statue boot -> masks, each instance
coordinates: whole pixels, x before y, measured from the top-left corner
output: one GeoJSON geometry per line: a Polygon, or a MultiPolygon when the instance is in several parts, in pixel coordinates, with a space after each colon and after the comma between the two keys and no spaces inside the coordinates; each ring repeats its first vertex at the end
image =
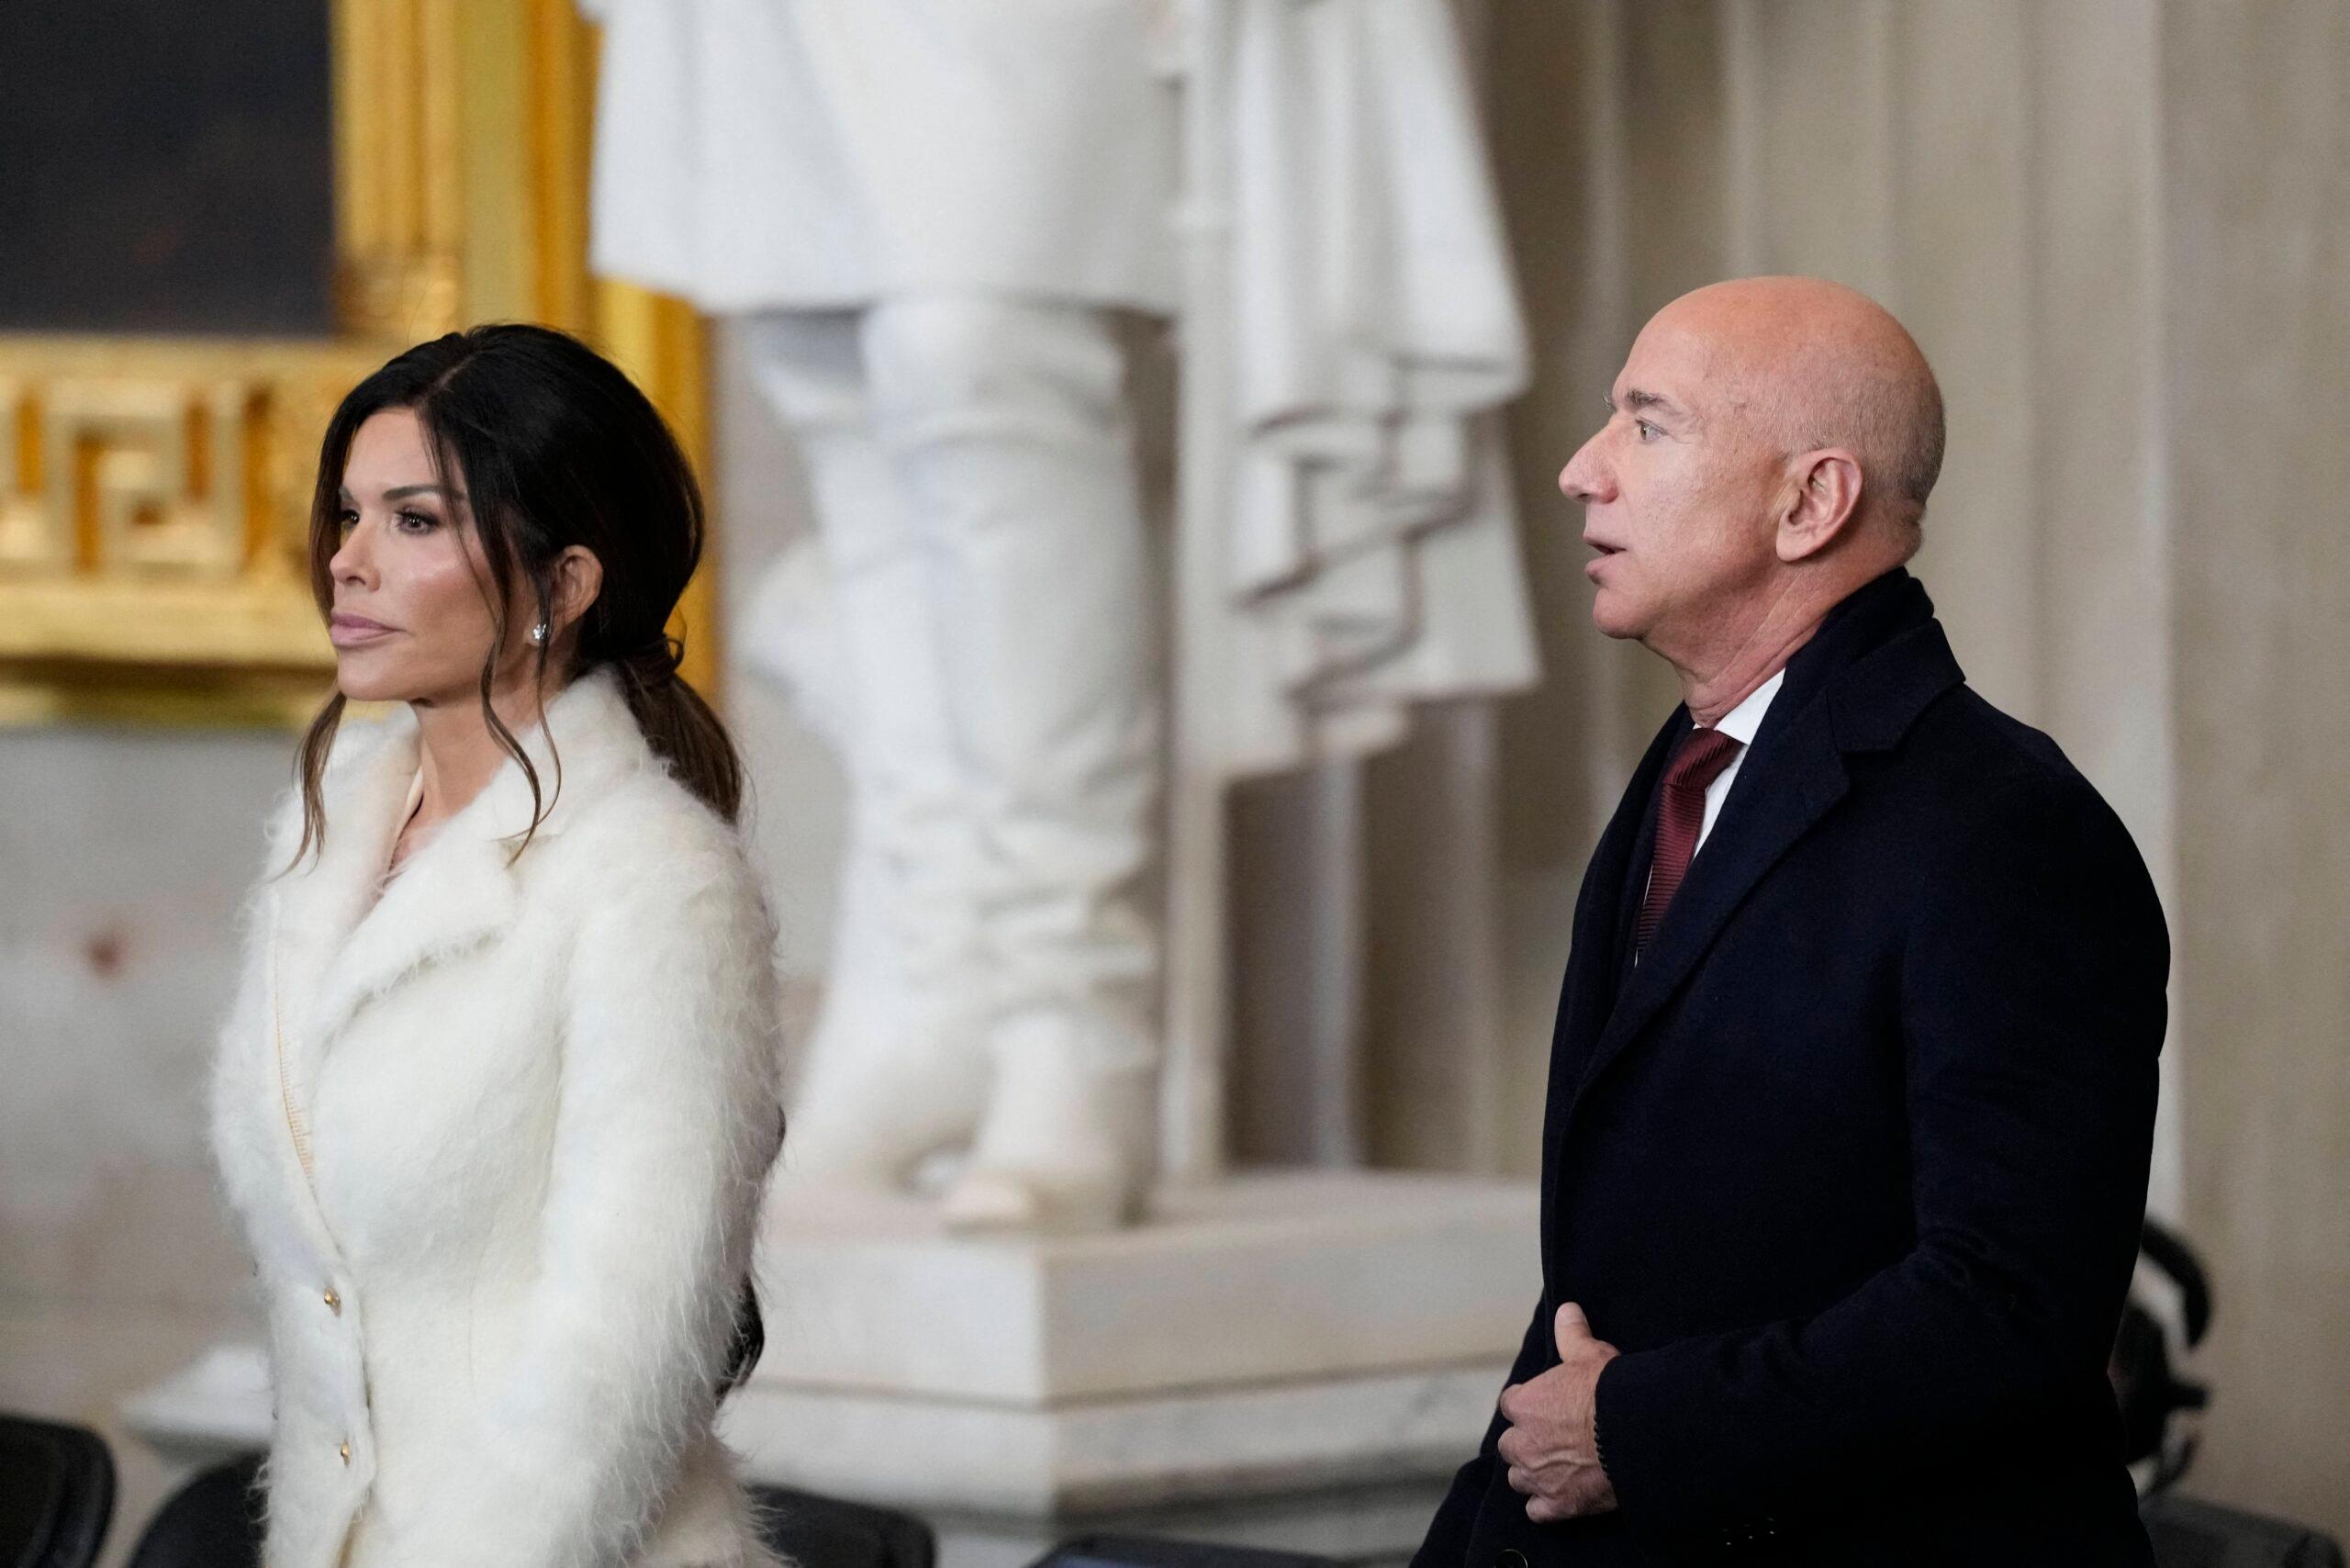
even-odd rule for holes
{"type": "Polygon", "coordinates": [[[913,524],[929,545],[946,699],[961,779],[988,993],[987,1093],[970,1158],[946,1200],[949,1223],[977,1227],[1091,1228],[1129,1219],[1155,1166],[1157,934],[1143,904],[1143,881],[1154,857],[1160,756],[1154,595],[1124,392],[1125,360],[1111,317],[1085,308],[957,295],[888,300],[864,313],[863,349],[877,429],[913,524]]]}
{"type": "Polygon", "coordinates": [[[1139,1029],[1115,1041],[1100,1038],[1104,1011],[1098,1004],[1071,1008],[1039,1007],[1001,1021],[990,1037],[994,1070],[983,1119],[968,1165],[946,1192],[942,1213],[949,1227],[968,1232],[1082,1233],[1126,1226],[1142,1217],[1156,1149],[1157,1076],[1139,1029]]]}
{"type": "Polygon", "coordinates": [[[819,519],[815,540],[789,548],[758,589],[750,653],[837,752],[850,780],[850,819],[824,998],[811,1036],[801,1048],[782,1164],[785,1181],[900,1187],[926,1155],[968,1143],[983,1111],[990,1072],[984,1043],[990,993],[978,943],[968,791],[948,724],[928,564],[870,424],[854,315],[791,313],[755,319],[746,334],[760,390],[795,434],[819,519]]]}

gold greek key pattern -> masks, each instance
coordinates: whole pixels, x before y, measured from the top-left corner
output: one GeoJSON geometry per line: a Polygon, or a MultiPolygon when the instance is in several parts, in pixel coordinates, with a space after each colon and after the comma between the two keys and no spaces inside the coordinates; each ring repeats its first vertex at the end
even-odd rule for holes
{"type": "Polygon", "coordinates": [[[38,475],[38,425],[29,407],[28,387],[16,376],[0,377],[0,572],[62,569],[68,559],[67,542],[32,487],[32,476],[38,475]]]}
{"type": "Polygon", "coordinates": [[[54,570],[75,565],[127,574],[215,581],[237,575],[247,555],[246,445],[260,409],[260,389],[250,382],[221,380],[208,383],[63,380],[53,386],[39,410],[49,530],[44,560],[54,570]],[[76,547],[69,562],[62,534],[71,527],[76,547]]]}
{"type": "MultiPolygon", "coordinates": [[[[585,250],[595,36],[567,0],[332,0],[339,338],[313,342],[0,336],[0,725],[88,716],[173,722],[275,722],[308,711],[326,693],[333,659],[309,594],[302,552],[319,440],[340,396],[404,345],[484,319],[534,319],[579,332],[611,354],[669,417],[698,463],[707,456],[706,359],[701,323],[683,305],[589,275],[585,250]]],[[[690,587],[675,630],[688,633],[687,676],[707,693],[715,687],[715,597],[708,569],[690,587]]]]}
{"type": "Polygon", "coordinates": [[[332,664],[303,569],[311,469],[326,420],[341,390],[372,367],[375,353],[330,345],[153,343],[60,338],[12,340],[0,391],[0,659],[322,671],[332,664]]]}

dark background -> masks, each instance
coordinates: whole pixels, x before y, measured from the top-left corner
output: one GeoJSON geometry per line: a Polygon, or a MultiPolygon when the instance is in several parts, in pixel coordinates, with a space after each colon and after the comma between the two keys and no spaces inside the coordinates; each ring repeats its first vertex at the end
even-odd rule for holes
{"type": "Polygon", "coordinates": [[[328,6],[292,0],[199,0],[166,6],[132,0],[74,0],[60,5],[0,3],[0,330],[318,335],[332,330],[333,196],[328,6]]]}

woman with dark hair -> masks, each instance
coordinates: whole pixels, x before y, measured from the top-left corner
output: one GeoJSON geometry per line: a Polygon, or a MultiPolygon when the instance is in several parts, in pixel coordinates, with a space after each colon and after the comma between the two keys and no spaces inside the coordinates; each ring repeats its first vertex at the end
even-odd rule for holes
{"type": "Polygon", "coordinates": [[[311,529],[311,582],[337,653],[339,691],[309,730],[251,912],[247,964],[213,1075],[212,1136],[228,1197],[259,1263],[277,1394],[266,1485],[269,1568],[564,1568],[770,1564],[712,1417],[738,1357],[755,1215],[779,1134],[773,924],[735,831],[743,771],[723,726],[677,674],[679,648],[665,629],[702,550],[703,510],[688,465],[655,409],[618,370],[570,337],[532,326],[487,326],[416,346],[346,397],[324,438],[311,529]],[[342,726],[346,700],[398,705],[384,722],[342,726]]]}

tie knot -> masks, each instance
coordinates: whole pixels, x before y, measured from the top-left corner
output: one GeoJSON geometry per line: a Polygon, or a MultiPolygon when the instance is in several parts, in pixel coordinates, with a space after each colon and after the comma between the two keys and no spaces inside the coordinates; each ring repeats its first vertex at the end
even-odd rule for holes
{"type": "Polygon", "coordinates": [[[1664,780],[1665,788],[1702,794],[1743,747],[1741,742],[1715,729],[1693,729],[1678,745],[1670,762],[1664,780]]]}

